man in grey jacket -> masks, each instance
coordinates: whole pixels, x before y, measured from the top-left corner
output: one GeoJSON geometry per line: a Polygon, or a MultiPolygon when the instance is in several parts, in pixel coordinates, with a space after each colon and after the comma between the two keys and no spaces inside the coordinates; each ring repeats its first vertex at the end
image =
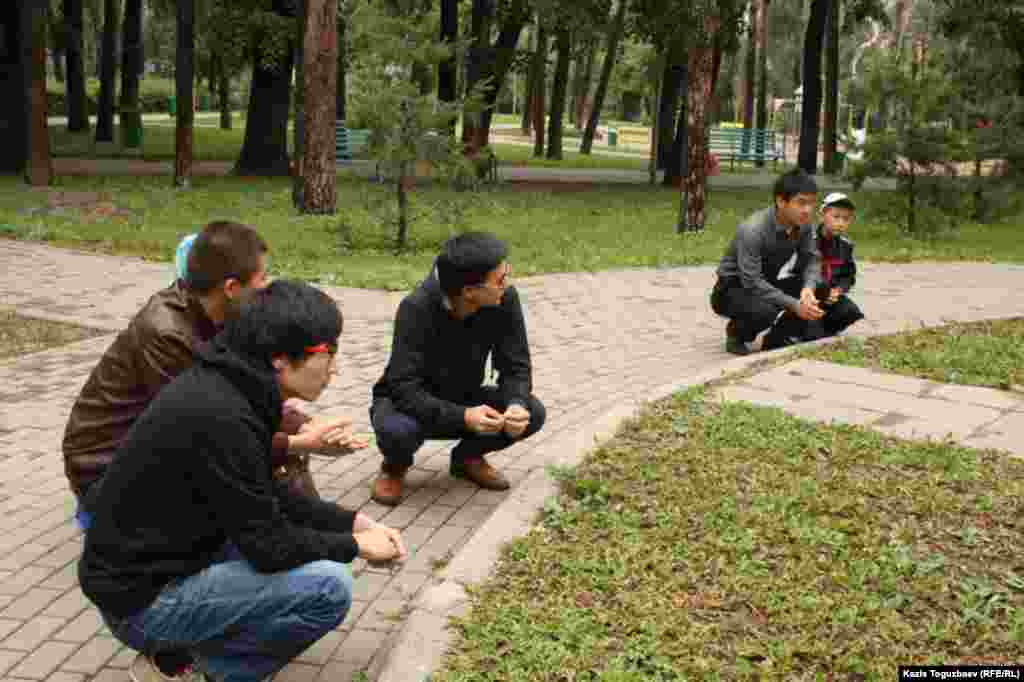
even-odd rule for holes
{"type": "Polygon", "coordinates": [[[778,177],[773,189],[773,206],[759,211],[740,224],[717,269],[717,280],[711,295],[711,306],[716,313],[728,318],[726,351],[744,356],[751,352],[750,344],[760,332],[771,327],[762,344],[765,350],[787,345],[790,327],[795,320],[819,320],[823,314],[815,296],[815,288],[820,278],[820,257],[811,221],[816,199],[817,188],[813,178],[799,168],[778,177]],[[796,254],[805,266],[802,271],[789,277],[780,277],[780,271],[796,254]]]}

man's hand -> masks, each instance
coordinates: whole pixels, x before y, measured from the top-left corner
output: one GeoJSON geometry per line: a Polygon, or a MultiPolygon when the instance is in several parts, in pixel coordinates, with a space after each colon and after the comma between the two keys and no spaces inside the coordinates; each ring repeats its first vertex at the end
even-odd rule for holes
{"type": "Polygon", "coordinates": [[[507,435],[512,438],[518,438],[525,432],[530,420],[530,414],[521,404],[513,404],[504,412],[504,430],[507,435]]]}
{"type": "Polygon", "coordinates": [[[368,443],[364,440],[356,438],[351,431],[351,419],[344,417],[334,417],[332,418],[314,418],[302,425],[298,434],[289,438],[289,450],[304,452],[313,451],[336,456],[348,454],[367,447],[368,443]]]}
{"type": "Polygon", "coordinates": [[[504,415],[488,405],[480,405],[472,408],[466,408],[464,415],[464,420],[467,428],[474,433],[491,434],[501,432],[504,425],[504,415]]]}
{"type": "Polygon", "coordinates": [[[359,532],[354,532],[353,536],[359,546],[359,556],[370,563],[380,563],[395,560],[404,560],[406,556],[406,551],[398,531],[382,525],[376,525],[372,528],[359,532]]]}
{"type": "Polygon", "coordinates": [[[828,299],[828,304],[835,304],[843,293],[843,289],[837,287],[830,290],[830,295],[828,299]]]}
{"type": "Polygon", "coordinates": [[[378,526],[379,524],[370,517],[358,511],[354,517],[352,530],[353,534],[360,533],[378,526]]]}
{"type": "Polygon", "coordinates": [[[818,320],[825,314],[818,305],[816,297],[813,288],[806,287],[801,290],[799,302],[797,308],[793,311],[801,320],[818,320]]]}

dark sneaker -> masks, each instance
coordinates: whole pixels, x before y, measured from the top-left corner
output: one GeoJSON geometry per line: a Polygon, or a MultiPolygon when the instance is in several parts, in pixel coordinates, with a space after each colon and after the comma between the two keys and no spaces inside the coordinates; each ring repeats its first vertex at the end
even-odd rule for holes
{"type": "Polygon", "coordinates": [[[460,462],[452,461],[450,467],[451,476],[470,480],[483,488],[491,490],[507,490],[510,486],[508,480],[481,457],[481,458],[460,462]]]}
{"type": "Polygon", "coordinates": [[[728,352],[735,355],[744,356],[751,354],[752,351],[748,343],[740,341],[736,336],[727,336],[725,349],[728,352]]]}

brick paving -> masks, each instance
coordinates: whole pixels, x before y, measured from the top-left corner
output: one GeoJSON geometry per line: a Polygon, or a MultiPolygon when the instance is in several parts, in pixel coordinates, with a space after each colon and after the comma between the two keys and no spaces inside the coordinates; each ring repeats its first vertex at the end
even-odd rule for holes
{"type": "MultiPolygon", "coordinates": [[[[11,680],[124,682],[133,653],[115,643],[77,587],[75,565],[82,539],[70,520],[74,505],[63,474],[60,440],[70,406],[93,365],[113,338],[110,334],[0,364],[0,644],[0,677],[11,680]]],[[[591,445],[566,436],[586,431],[612,409],[648,397],[667,384],[728,367],[733,359],[723,351],[723,322],[710,312],[706,297],[714,278],[712,267],[547,275],[517,281],[525,306],[535,370],[535,391],[548,407],[548,425],[539,435],[490,458],[517,484],[549,463],[564,461],[567,447],[578,449],[591,445]]],[[[277,675],[279,682],[348,681],[357,673],[379,671],[387,662],[389,637],[399,629],[414,597],[440,582],[444,567],[511,493],[483,491],[447,475],[447,443],[431,442],[418,454],[406,500],[394,510],[369,501],[369,485],[381,459],[374,448],[344,458],[314,460],[315,479],[324,496],[401,528],[413,556],[395,570],[377,570],[357,560],[354,606],[345,623],[277,675]]],[[[151,294],[171,280],[171,265],[60,250],[35,244],[0,239],[0,300],[27,315],[70,321],[116,332],[151,294]]],[[[870,318],[859,325],[859,333],[881,333],[924,325],[1024,314],[1024,301],[1014,293],[1024,286],[1024,268],[1006,265],[962,264],[865,265],[857,297],[870,318]]],[[[341,303],[346,319],[338,378],[309,411],[351,415],[358,430],[367,430],[369,391],[387,360],[393,314],[402,294],[329,287],[327,291],[341,303]]],[[[972,439],[1011,439],[1010,409],[975,396],[972,409],[982,416],[1003,415],[968,434],[972,439]]],[[[892,407],[910,410],[911,395],[892,407]]]]}

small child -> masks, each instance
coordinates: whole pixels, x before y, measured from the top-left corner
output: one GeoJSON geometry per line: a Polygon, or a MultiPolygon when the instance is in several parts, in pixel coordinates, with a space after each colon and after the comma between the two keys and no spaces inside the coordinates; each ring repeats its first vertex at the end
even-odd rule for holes
{"type": "Polygon", "coordinates": [[[855,207],[852,201],[846,194],[835,192],[825,196],[821,210],[821,222],[817,229],[817,242],[821,256],[822,270],[822,289],[816,292],[825,314],[820,320],[807,323],[805,339],[811,340],[837,334],[864,317],[860,309],[847,295],[856,282],[856,264],[854,258],[854,245],[845,236],[854,218],[855,207]]]}

